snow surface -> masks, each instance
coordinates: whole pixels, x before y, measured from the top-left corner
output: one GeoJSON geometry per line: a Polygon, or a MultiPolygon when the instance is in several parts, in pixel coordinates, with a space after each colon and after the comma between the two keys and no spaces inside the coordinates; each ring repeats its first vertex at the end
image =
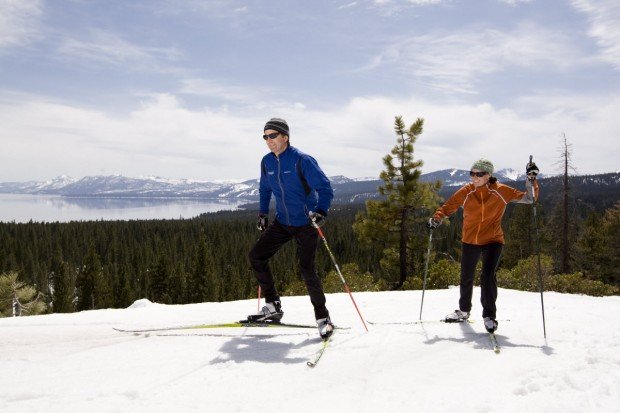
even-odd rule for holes
{"type": "MultiPolygon", "coordinates": [[[[494,354],[480,319],[479,288],[474,293],[473,323],[449,324],[435,322],[456,307],[459,288],[426,291],[423,318],[432,322],[409,325],[370,325],[366,334],[347,293],[328,295],[328,307],[336,324],[352,328],[338,331],[317,367],[311,369],[305,364],[321,346],[316,330],[269,328],[230,328],[172,331],[139,335],[114,331],[111,327],[136,328],[231,322],[257,310],[257,300],[170,306],[140,300],[130,308],[0,319],[0,412],[313,412],[620,412],[620,297],[598,298],[545,292],[547,342],[543,337],[539,294],[500,289],[498,307],[500,355],[494,354]]],[[[421,291],[353,293],[363,315],[374,323],[418,320],[421,291]]],[[[314,323],[308,297],[283,297],[284,322],[314,323]]]]}

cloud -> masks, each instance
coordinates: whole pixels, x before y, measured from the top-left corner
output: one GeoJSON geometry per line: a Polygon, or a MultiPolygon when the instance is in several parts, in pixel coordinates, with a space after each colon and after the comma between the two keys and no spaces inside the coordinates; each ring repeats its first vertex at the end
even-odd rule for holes
{"type": "Polygon", "coordinates": [[[40,19],[43,13],[40,0],[0,0],[0,51],[6,48],[24,45],[40,37],[40,19]]]}
{"type": "Polygon", "coordinates": [[[80,64],[92,64],[125,69],[140,70],[165,71],[171,70],[165,62],[178,60],[182,53],[173,48],[146,47],[131,43],[115,33],[102,30],[92,30],[88,40],[73,38],[65,38],[58,49],[58,53],[80,64]]]}
{"type": "Polygon", "coordinates": [[[356,1],[354,1],[352,2],[338,6],[337,9],[338,10],[343,10],[345,9],[354,7],[358,5],[358,2],[356,1]]]}
{"type": "Polygon", "coordinates": [[[437,103],[418,98],[396,99],[379,96],[356,97],[340,108],[318,109],[293,104],[245,109],[214,108],[189,109],[173,94],[155,94],[145,98],[141,105],[121,116],[32,96],[4,96],[0,102],[0,134],[3,138],[3,150],[0,154],[0,162],[3,166],[0,181],[20,181],[30,179],[44,179],[63,174],[74,176],[117,173],[133,176],[153,175],[170,177],[214,180],[219,179],[249,179],[257,177],[259,160],[268,151],[260,137],[265,121],[273,116],[285,117],[291,126],[291,143],[316,158],[328,175],[345,175],[350,177],[377,176],[383,167],[381,159],[397,143],[393,128],[394,116],[402,115],[409,126],[418,117],[425,118],[425,129],[415,146],[415,157],[425,161],[424,172],[448,168],[469,168],[472,161],[481,157],[491,158],[498,168],[522,168],[531,153],[544,173],[554,173],[561,133],[565,133],[573,145],[575,166],[580,173],[599,173],[617,170],[617,163],[620,98],[608,95],[583,96],[547,91],[518,100],[512,109],[504,109],[485,102],[471,104],[463,102],[437,103]]]}
{"type": "MultiPolygon", "coordinates": [[[[237,0],[211,0],[207,1],[201,0],[184,0],[182,3],[175,0],[158,0],[149,4],[149,8],[156,14],[171,15],[178,15],[188,13],[195,16],[196,15],[209,19],[223,20],[234,19],[240,17],[246,17],[255,18],[255,14],[249,14],[251,7],[246,2],[237,0]]],[[[264,10],[264,4],[259,1],[254,11],[264,10]]]]}
{"type": "Polygon", "coordinates": [[[587,14],[590,26],[589,35],[595,39],[601,50],[601,56],[602,60],[612,65],[616,69],[620,69],[620,3],[616,0],[572,0],[573,7],[580,12],[587,14]]]}
{"type": "Polygon", "coordinates": [[[585,61],[566,35],[552,30],[539,28],[527,23],[510,32],[491,29],[449,33],[439,33],[410,37],[396,41],[394,45],[388,47],[379,55],[372,58],[371,63],[364,69],[371,70],[388,65],[399,68],[400,74],[405,78],[428,84],[434,88],[457,93],[476,93],[477,86],[485,76],[518,68],[536,71],[543,67],[545,71],[554,70],[566,70],[585,61]]]}
{"type": "Polygon", "coordinates": [[[498,0],[499,2],[511,5],[512,6],[514,6],[520,3],[529,3],[533,0],[498,0]]]}
{"type": "Polygon", "coordinates": [[[237,178],[255,175],[248,169],[239,174],[239,165],[254,164],[256,154],[264,151],[264,143],[259,139],[266,117],[240,119],[237,114],[205,109],[194,111],[182,107],[177,98],[167,93],[149,97],[138,107],[123,117],[34,96],[8,96],[0,102],[0,133],[3,137],[4,149],[0,155],[0,160],[5,166],[3,175],[13,174],[13,178],[2,180],[22,180],[28,176],[39,179],[62,174],[77,176],[97,174],[104,170],[108,173],[121,173],[132,176],[143,175],[159,175],[174,177],[203,176],[237,178]],[[253,143],[256,151],[247,151],[249,142],[253,143]]]}
{"type": "Polygon", "coordinates": [[[408,5],[419,6],[437,4],[447,1],[445,0],[373,0],[373,3],[378,6],[408,5]]]}
{"type": "Polygon", "coordinates": [[[267,87],[227,85],[210,79],[191,78],[182,80],[181,84],[180,93],[201,96],[231,102],[239,103],[244,105],[255,104],[263,100],[263,96],[269,95],[271,89],[267,87]]]}

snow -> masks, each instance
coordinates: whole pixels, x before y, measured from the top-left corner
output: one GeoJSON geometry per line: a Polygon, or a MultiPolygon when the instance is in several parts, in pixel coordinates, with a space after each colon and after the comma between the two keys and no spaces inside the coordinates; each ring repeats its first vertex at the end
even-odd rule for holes
{"type": "MultiPolygon", "coordinates": [[[[316,330],[269,328],[234,328],[179,330],[145,334],[115,332],[112,328],[145,328],[235,321],[258,308],[256,300],[185,305],[163,305],[140,299],[130,308],[0,319],[0,412],[159,412],[182,411],[237,412],[273,411],[284,412],[455,412],[620,412],[620,320],[614,316],[620,309],[620,296],[600,298],[545,292],[547,340],[543,339],[540,294],[500,289],[498,300],[498,342],[503,347],[499,356],[492,351],[480,319],[479,288],[474,291],[473,324],[447,324],[435,322],[454,309],[458,300],[458,288],[425,292],[423,319],[432,321],[424,324],[370,325],[366,333],[347,293],[328,295],[328,307],[337,325],[351,327],[337,332],[319,364],[313,370],[305,364],[321,346],[316,330]]],[[[418,319],[421,291],[353,293],[362,314],[372,322],[406,322],[418,319]]],[[[283,297],[284,322],[314,323],[308,297],[283,297]]]]}
{"type": "Polygon", "coordinates": [[[503,175],[512,181],[516,181],[524,177],[525,174],[514,169],[509,168],[505,168],[498,171],[497,173],[503,175]]]}
{"type": "Polygon", "coordinates": [[[150,300],[146,299],[138,299],[140,300],[136,300],[132,305],[128,307],[129,309],[134,308],[143,308],[145,307],[155,305],[150,300]]]}

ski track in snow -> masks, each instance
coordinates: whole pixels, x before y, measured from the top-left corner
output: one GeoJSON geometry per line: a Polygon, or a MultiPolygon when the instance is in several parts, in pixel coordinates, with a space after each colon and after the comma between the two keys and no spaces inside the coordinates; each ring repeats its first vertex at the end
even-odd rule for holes
{"type": "MultiPolygon", "coordinates": [[[[253,412],[265,409],[282,411],[397,412],[620,412],[620,320],[609,315],[620,311],[620,297],[599,298],[545,292],[547,341],[543,336],[539,294],[500,289],[498,300],[499,328],[496,335],[502,354],[495,354],[481,322],[452,324],[441,323],[370,325],[366,334],[347,294],[328,294],[328,307],[336,324],[351,330],[338,330],[318,365],[312,369],[305,365],[322,346],[316,330],[287,329],[227,328],[131,333],[116,332],[112,328],[146,328],[234,321],[255,310],[256,300],[168,306],[141,301],[135,308],[0,319],[0,412],[168,412],[172,411],[253,412]]],[[[364,317],[375,322],[410,322],[418,319],[421,291],[353,293],[364,317]]],[[[426,291],[423,320],[438,320],[457,306],[458,289],[426,291]]],[[[285,322],[314,323],[308,297],[284,297],[285,322]]],[[[474,293],[472,318],[480,320],[479,288],[474,293]]]]}

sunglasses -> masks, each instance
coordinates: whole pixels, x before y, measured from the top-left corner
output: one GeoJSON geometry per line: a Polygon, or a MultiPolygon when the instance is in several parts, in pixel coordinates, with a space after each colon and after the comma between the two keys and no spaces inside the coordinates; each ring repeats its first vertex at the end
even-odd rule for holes
{"type": "Polygon", "coordinates": [[[470,177],[474,177],[474,176],[478,177],[482,177],[486,175],[488,173],[486,172],[480,172],[470,171],[469,173],[470,177]]]}
{"type": "Polygon", "coordinates": [[[273,139],[277,138],[280,134],[279,132],[273,132],[275,133],[267,134],[263,135],[263,139],[265,140],[269,139],[273,139]]]}

